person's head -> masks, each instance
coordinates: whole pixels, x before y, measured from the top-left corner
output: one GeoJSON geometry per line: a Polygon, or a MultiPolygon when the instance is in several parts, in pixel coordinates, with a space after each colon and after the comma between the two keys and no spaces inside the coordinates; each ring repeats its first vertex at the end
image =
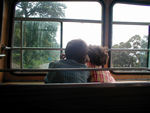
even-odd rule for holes
{"type": "Polygon", "coordinates": [[[68,42],[66,47],[65,52],[66,59],[71,59],[77,61],[79,63],[80,63],[84,64],[86,61],[86,59],[88,48],[87,44],[82,40],[80,39],[75,39],[73,40],[72,40],[68,42]]]}
{"type": "Polygon", "coordinates": [[[88,48],[88,55],[90,59],[91,64],[99,66],[104,65],[107,63],[108,55],[108,49],[105,47],[103,47],[95,45],[90,45],[88,48]]]}

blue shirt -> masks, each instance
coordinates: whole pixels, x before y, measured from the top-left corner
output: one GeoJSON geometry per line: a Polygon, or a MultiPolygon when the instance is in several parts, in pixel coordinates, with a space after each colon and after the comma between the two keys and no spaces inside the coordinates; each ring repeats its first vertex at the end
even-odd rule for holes
{"type": "MultiPolygon", "coordinates": [[[[90,71],[71,71],[65,70],[67,71],[52,71],[48,72],[45,78],[45,83],[86,83],[88,78],[89,78],[90,73],[88,72],[90,71]]],[[[86,65],[85,64],[81,64],[73,60],[68,59],[66,60],[60,60],[55,62],[51,62],[49,65],[49,68],[86,68],[86,65]]]]}

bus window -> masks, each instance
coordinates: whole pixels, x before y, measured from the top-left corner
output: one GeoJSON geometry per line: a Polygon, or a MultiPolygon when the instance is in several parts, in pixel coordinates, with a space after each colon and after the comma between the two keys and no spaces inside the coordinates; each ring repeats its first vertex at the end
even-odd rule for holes
{"type": "Polygon", "coordinates": [[[39,1],[33,1],[27,2],[23,1],[17,3],[15,7],[13,34],[12,39],[12,43],[11,47],[14,48],[11,52],[11,69],[23,69],[36,68],[40,69],[44,68],[48,68],[48,65],[51,61],[59,59],[61,54],[66,46],[67,42],[73,39],[78,38],[85,40],[88,44],[92,44],[101,45],[101,41],[102,33],[101,29],[102,27],[102,7],[100,3],[95,1],[89,2],[75,2],[71,2],[67,1],[63,2],[39,1]]]}
{"type": "MultiPolygon", "coordinates": [[[[136,5],[132,4],[116,3],[113,7],[113,15],[112,36],[112,40],[111,63],[111,67],[120,67],[139,68],[144,68],[148,67],[148,57],[149,59],[148,48],[149,48],[148,43],[149,39],[148,38],[148,27],[150,24],[150,17],[149,13],[150,9],[150,6],[146,5],[136,5]]],[[[134,70],[133,70],[134,72],[136,71],[134,70]]]]}

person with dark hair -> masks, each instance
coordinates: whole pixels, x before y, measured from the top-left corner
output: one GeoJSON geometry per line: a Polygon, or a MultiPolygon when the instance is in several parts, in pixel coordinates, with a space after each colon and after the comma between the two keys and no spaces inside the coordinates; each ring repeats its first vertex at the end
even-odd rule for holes
{"type": "MultiPolygon", "coordinates": [[[[90,68],[102,68],[106,63],[107,65],[108,57],[109,59],[108,53],[108,49],[105,47],[103,47],[95,45],[91,45],[88,47],[88,51],[89,61],[87,62],[87,66],[90,68]]],[[[92,70],[94,71],[90,71],[90,76],[89,81],[92,82],[108,83],[112,83],[116,81],[115,80],[109,71],[98,71],[92,70]]]]}
{"type": "MultiPolygon", "coordinates": [[[[88,50],[88,46],[87,45],[83,40],[79,39],[75,39],[68,42],[65,51],[65,56],[64,53],[61,57],[62,59],[58,61],[52,62],[49,64],[49,68],[86,68],[85,61],[86,63],[86,58],[88,50]]],[[[52,71],[48,72],[45,78],[45,83],[86,83],[89,77],[89,71],[72,71],[68,70],[62,71],[58,70],[60,71],[52,71]]]]}

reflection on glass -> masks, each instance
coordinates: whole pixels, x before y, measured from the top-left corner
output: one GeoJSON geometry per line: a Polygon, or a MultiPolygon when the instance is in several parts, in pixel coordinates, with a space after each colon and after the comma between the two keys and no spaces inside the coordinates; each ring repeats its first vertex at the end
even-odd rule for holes
{"type": "Polygon", "coordinates": [[[16,50],[12,51],[12,62],[11,67],[15,69],[19,69],[20,67],[20,63],[21,65],[20,60],[20,51],[19,50],[16,50]]]}
{"type": "Polygon", "coordinates": [[[26,47],[60,47],[60,37],[56,35],[60,34],[60,27],[57,26],[60,26],[60,23],[56,22],[49,22],[33,21],[24,21],[23,24],[23,46],[26,47]]]}
{"type": "Polygon", "coordinates": [[[48,68],[48,64],[51,62],[55,60],[59,60],[60,58],[60,51],[52,50],[44,50],[46,51],[42,50],[24,50],[23,53],[23,68],[37,68],[41,69],[44,68],[48,68]]]}
{"type": "Polygon", "coordinates": [[[113,25],[113,33],[112,40],[113,38],[112,42],[113,44],[112,48],[147,48],[148,44],[148,26],[132,25],[113,25]]]}
{"type": "Polygon", "coordinates": [[[101,45],[101,24],[89,23],[76,23],[66,22],[62,25],[64,26],[63,29],[64,33],[63,31],[63,47],[66,47],[67,42],[71,41],[70,40],[79,38],[84,40],[88,44],[101,45]]]}
{"type": "Polygon", "coordinates": [[[138,5],[126,4],[122,4],[118,3],[114,5],[113,10],[113,21],[119,21],[134,22],[150,22],[150,13],[149,15],[150,10],[150,6],[142,5],[138,5]]]}
{"type": "Polygon", "coordinates": [[[115,51],[113,51],[111,52],[112,58],[111,62],[112,60],[111,66],[114,67],[147,67],[147,55],[148,53],[146,52],[136,51],[132,52],[134,51],[131,52],[127,51],[117,51],[119,52],[115,51]]]}
{"type": "Polygon", "coordinates": [[[28,17],[49,18],[62,18],[79,19],[86,19],[101,20],[102,11],[101,4],[98,2],[72,2],[74,1],[68,2],[45,2],[40,1],[42,2],[20,2],[16,5],[15,10],[15,17],[23,17],[30,18],[28,17]]]}

